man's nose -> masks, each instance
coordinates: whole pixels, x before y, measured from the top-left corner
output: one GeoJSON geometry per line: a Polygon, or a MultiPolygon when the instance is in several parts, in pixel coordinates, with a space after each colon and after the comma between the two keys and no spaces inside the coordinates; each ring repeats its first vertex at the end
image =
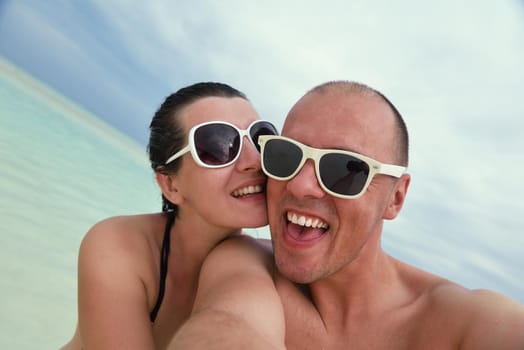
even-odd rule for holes
{"type": "Polygon", "coordinates": [[[314,162],[310,159],[305,162],[305,163],[296,175],[296,176],[291,179],[287,181],[287,188],[295,197],[300,198],[310,197],[317,198],[322,198],[326,193],[321,187],[318,180],[316,175],[314,162]]]}

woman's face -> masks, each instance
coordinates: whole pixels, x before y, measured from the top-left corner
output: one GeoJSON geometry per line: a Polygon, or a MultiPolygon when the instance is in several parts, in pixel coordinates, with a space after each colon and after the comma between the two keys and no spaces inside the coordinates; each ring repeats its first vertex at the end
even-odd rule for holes
{"type": "MultiPolygon", "coordinates": [[[[248,139],[244,137],[239,157],[236,162],[226,167],[210,169],[198,166],[189,152],[182,156],[180,169],[173,177],[183,201],[178,205],[180,220],[188,219],[198,221],[229,230],[245,227],[259,227],[267,224],[267,217],[265,191],[266,179],[261,170],[259,153],[248,139]]],[[[241,98],[205,97],[184,108],[180,114],[180,120],[187,136],[191,127],[204,122],[213,121],[223,121],[228,122],[243,130],[247,128],[252,122],[259,119],[258,115],[249,102],[241,98]]]]}

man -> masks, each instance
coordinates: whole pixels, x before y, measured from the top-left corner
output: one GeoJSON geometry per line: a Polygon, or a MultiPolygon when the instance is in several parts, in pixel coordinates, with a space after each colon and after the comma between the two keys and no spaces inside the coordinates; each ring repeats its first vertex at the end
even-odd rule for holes
{"type": "Polygon", "coordinates": [[[268,210],[274,258],[248,239],[228,240],[216,248],[208,258],[202,270],[198,296],[192,318],[178,333],[175,344],[185,348],[365,349],[524,349],[524,306],[493,292],[468,289],[399,261],[385,253],[381,247],[382,221],[394,219],[402,208],[411,178],[405,171],[408,161],[408,138],[405,125],[398,111],[381,93],[361,84],[340,81],[327,83],[314,88],[298,101],[288,114],[281,137],[261,137],[263,169],[269,176],[267,187],[268,210]]]}

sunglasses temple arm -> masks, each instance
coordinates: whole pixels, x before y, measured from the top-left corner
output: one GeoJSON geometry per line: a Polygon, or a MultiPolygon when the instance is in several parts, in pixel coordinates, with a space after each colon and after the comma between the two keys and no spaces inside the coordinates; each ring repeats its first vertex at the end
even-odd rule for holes
{"type": "Polygon", "coordinates": [[[401,177],[406,170],[406,167],[394,165],[386,164],[381,164],[379,171],[380,174],[391,175],[389,176],[397,177],[397,178],[401,177]]]}
{"type": "Polygon", "coordinates": [[[165,165],[169,164],[170,163],[178,158],[189,151],[190,151],[190,146],[188,143],[188,145],[175,154],[170,157],[165,163],[165,165]]]}

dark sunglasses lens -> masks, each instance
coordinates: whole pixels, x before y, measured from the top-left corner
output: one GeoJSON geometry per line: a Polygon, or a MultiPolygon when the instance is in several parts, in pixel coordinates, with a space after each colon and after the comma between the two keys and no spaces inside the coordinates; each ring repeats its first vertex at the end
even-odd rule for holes
{"type": "Polygon", "coordinates": [[[239,151],[240,141],[240,136],[237,130],[229,125],[221,124],[208,124],[197,129],[194,134],[194,140],[197,153],[200,160],[207,165],[222,165],[231,162],[237,155],[239,151]]]}
{"type": "Polygon", "coordinates": [[[319,166],[321,181],[327,188],[336,193],[340,194],[353,196],[359,194],[362,190],[367,180],[369,173],[369,167],[367,163],[349,155],[333,153],[329,154],[325,154],[320,160],[319,166]]]}
{"type": "Polygon", "coordinates": [[[278,135],[278,131],[276,129],[271,123],[263,121],[261,121],[252,125],[249,131],[250,136],[257,150],[260,152],[260,147],[258,143],[258,140],[259,136],[264,135],[278,135]]]}
{"type": "Polygon", "coordinates": [[[298,167],[302,159],[302,150],[294,144],[284,140],[270,140],[265,144],[262,156],[263,165],[267,172],[273,176],[283,178],[290,176],[298,167]]]}

